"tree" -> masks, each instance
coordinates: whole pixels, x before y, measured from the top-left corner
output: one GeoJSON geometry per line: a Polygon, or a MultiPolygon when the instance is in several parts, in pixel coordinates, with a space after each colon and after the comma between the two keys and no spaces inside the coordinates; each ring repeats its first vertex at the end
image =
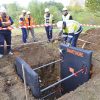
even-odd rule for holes
{"type": "Polygon", "coordinates": [[[62,3],[58,3],[53,1],[48,1],[50,2],[46,2],[45,1],[44,6],[49,8],[50,7],[54,6],[57,7],[58,10],[61,11],[62,11],[63,5],[62,3]]]}
{"type": "Polygon", "coordinates": [[[48,9],[50,9],[51,14],[53,14],[54,18],[54,22],[56,22],[62,20],[62,14],[61,13],[56,6],[52,6],[48,9]]]}
{"type": "Polygon", "coordinates": [[[49,8],[51,13],[55,16],[54,17],[55,21],[59,21],[57,20],[61,19],[61,14],[62,16],[61,11],[63,7],[64,6],[60,3],[58,3],[51,1],[43,3],[36,0],[32,0],[29,4],[28,9],[29,11],[30,9],[31,13],[35,20],[36,24],[40,24],[44,23],[44,10],[45,8],[49,8]]]}
{"type": "Polygon", "coordinates": [[[39,24],[42,23],[43,23],[44,16],[43,18],[44,14],[44,4],[35,0],[32,0],[29,4],[28,9],[29,11],[30,9],[31,13],[35,20],[35,23],[39,24]]]}
{"type": "Polygon", "coordinates": [[[19,18],[20,12],[21,14],[22,8],[20,6],[15,3],[10,4],[6,5],[6,7],[8,15],[10,15],[14,21],[14,24],[18,26],[19,18]]]}
{"type": "Polygon", "coordinates": [[[90,8],[88,9],[95,12],[97,11],[100,11],[100,0],[86,0],[86,7],[90,8]]]}

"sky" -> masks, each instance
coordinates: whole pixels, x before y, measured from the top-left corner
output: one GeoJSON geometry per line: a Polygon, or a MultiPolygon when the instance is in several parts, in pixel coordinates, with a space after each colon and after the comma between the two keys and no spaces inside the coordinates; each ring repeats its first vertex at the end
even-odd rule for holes
{"type": "MultiPolygon", "coordinates": [[[[23,7],[27,7],[29,3],[31,0],[0,0],[0,3],[2,5],[2,4],[9,4],[9,3],[12,3],[15,2],[18,3],[21,6],[23,7]]],[[[74,4],[74,2],[77,2],[78,1],[80,5],[84,5],[84,2],[85,0],[51,0],[51,1],[56,1],[56,2],[59,2],[62,3],[64,6],[68,6],[70,4],[71,5],[74,4]],[[74,2],[73,1],[74,1],[74,2]]],[[[37,0],[41,2],[50,1],[50,0],[37,0]]]]}
{"type": "MultiPolygon", "coordinates": [[[[7,4],[11,3],[16,2],[20,5],[26,7],[27,7],[28,3],[32,0],[0,0],[0,4],[7,4]]],[[[65,2],[67,1],[65,0],[54,0],[52,1],[60,2],[64,4],[66,6],[65,4],[67,4],[65,2]]],[[[48,1],[50,0],[37,0],[43,2],[48,1]]]]}

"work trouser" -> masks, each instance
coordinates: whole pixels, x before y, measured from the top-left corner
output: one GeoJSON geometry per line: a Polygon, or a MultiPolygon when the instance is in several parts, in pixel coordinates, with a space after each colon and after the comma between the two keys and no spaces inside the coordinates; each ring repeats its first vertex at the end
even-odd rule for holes
{"type": "Polygon", "coordinates": [[[4,52],[4,41],[6,41],[7,46],[8,44],[7,48],[7,52],[8,54],[11,50],[11,31],[7,30],[2,30],[4,31],[0,31],[0,46],[1,44],[0,49],[0,54],[2,54],[3,56],[4,52]]]}
{"type": "Polygon", "coordinates": [[[21,28],[22,32],[22,39],[23,43],[26,43],[27,41],[27,29],[25,28],[21,28]]]}
{"type": "Polygon", "coordinates": [[[48,40],[49,42],[52,38],[52,31],[53,27],[51,26],[45,26],[45,28],[48,40]]]}
{"type": "Polygon", "coordinates": [[[29,37],[29,32],[31,32],[31,35],[34,42],[35,40],[34,29],[35,28],[30,28],[28,29],[27,30],[27,37],[29,37]]]}
{"type": "Polygon", "coordinates": [[[71,46],[76,47],[77,41],[79,36],[83,29],[82,30],[82,26],[81,25],[79,29],[76,33],[72,33],[68,34],[67,41],[67,42],[71,44],[71,46]]]}

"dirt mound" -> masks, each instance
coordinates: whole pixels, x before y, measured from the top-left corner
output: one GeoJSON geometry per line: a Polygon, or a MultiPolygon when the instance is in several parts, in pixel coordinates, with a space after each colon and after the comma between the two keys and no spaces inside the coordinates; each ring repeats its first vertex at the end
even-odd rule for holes
{"type": "MultiPolygon", "coordinates": [[[[19,50],[15,51],[15,55],[18,56],[19,56],[30,65],[33,69],[41,66],[45,64],[47,64],[51,62],[55,61],[59,59],[59,53],[57,49],[51,48],[52,47],[48,44],[49,45],[35,44],[31,44],[33,45],[23,46],[19,48],[16,48],[19,50]]],[[[59,74],[60,63],[56,63],[51,65],[44,67],[46,68],[42,68],[36,71],[39,75],[40,76],[41,84],[40,82],[41,88],[41,89],[46,87],[50,85],[51,84],[55,83],[56,82],[58,78],[60,73],[59,74]]]]}
{"type": "Polygon", "coordinates": [[[91,29],[87,31],[86,32],[85,34],[81,36],[82,39],[88,41],[92,43],[88,43],[85,45],[85,49],[93,50],[94,51],[98,51],[99,52],[100,47],[99,43],[100,45],[100,28],[96,28],[98,29],[91,29]]]}
{"type": "MultiPolygon", "coordinates": [[[[59,45],[42,44],[38,44],[40,45],[34,44],[36,45],[24,46],[18,47],[14,49],[14,55],[12,56],[6,56],[2,59],[0,59],[0,100],[25,100],[25,94],[23,82],[18,77],[15,71],[14,72],[14,67],[13,65],[16,57],[19,56],[25,60],[32,68],[35,68],[55,60],[59,59],[59,53],[57,47],[59,45]]],[[[92,78],[86,83],[78,88],[74,91],[61,97],[60,100],[67,100],[65,99],[72,100],[100,100],[100,62],[100,38],[99,40],[100,34],[100,28],[96,29],[92,29],[87,31],[86,34],[80,36],[80,38],[81,38],[87,41],[92,42],[85,45],[85,49],[93,50],[94,51],[93,56],[93,66],[94,64],[93,71],[94,72],[92,78]]],[[[40,72],[39,70],[39,74],[42,78],[42,82],[41,86],[47,86],[48,84],[52,84],[58,77],[57,78],[59,71],[58,73],[59,69],[58,68],[59,64],[55,65],[50,66],[52,67],[49,66],[44,69],[43,68],[40,72]],[[48,77],[43,77],[46,75],[48,77]],[[50,74],[53,73],[55,74],[50,74]],[[54,78],[49,78],[52,77],[54,78]],[[47,80],[49,81],[44,81],[47,80]],[[48,73],[49,71],[49,75],[48,73]]],[[[27,89],[28,99],[29,100],[35,100],[31,93],[30,91],[29,93],[29,89],[27,89]]],[[[19,39],[18,41],[17,40],[15,36],[13,39],[14,42],[12,43],[16,44],[18,42],[19,43],[19,39]]],[[[79,46],[82,46],[83,42],[79,42],[79,46]]],[[[21,37],[17,37],[18,39],[21,37]]]]}
{"type": "MultiPolygon", "coordinates": [[[[53,48],[52,44],[48,45],[50,44],[35,44],[31,45],[18,47],[14,49],[14,55],[12,56],[6,56],[1,59],[0,60],[0,100],[25,100],[25,94],[23,82],[18,77],[14,69],[14,62],[16,57],[20,57],[26,61],[32,68],[35,68],[40,66],[44,64],[46,64],[52,61],[58,60],[59,58],[59,53],[57,49],[53,48]]],[[[51,84],[58,80],[57,79],[59,74],[59,64],[54,64],[51,66],[47,66],[46,68],[42,68],[44,69],[38,71],[38,72],[40,75],[42,81],[41,84],[42,87],[47,86],[50,84],[51,84]]],[[[29,90],[27,91],[28,97],[29,100],[34,100],[34,98],[29,90]]]]}
{"type": "MultiPolygon", "coordinates": [[[[0,100],[25,100],[25,95],[24,88],[23,84],[16,74],[14,70],[14,65],[13,67],[14,60],[14,56],[5,56],[4,58],[0,59],[0,100]]],[[[34,96],[33,98],[31,94],[29,97],[30,100],[34,99],[34,96]]],[[[29,95],[29,91],[27,91],[28,96],[29,95]]]]}
{"type": "Polygon", "coordinates": [[[33,45],[22,46],[18,48],[15,48],[14,54],[17,56],[19,56],[23,59],[32,67],[38,67],[42,65],[50,62],[53,61],[57,60],[59,58],[59,54],[57,50],[46,45],[40,44],[31,44],[33,45]]]}

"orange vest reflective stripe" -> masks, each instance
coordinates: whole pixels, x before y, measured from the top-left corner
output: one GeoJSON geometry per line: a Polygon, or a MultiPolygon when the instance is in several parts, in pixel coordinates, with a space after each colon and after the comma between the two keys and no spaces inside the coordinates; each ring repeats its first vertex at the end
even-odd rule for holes
{"type": "MultiPolygon", "coordinates": [[[[12,30],[12,27],[10,26],[6,27],[8,28],[4,28],[0,27],[0,30],[12,30]]],[[[6,16],[5,21],[6,22],[10,21],[9,16],[6,16]]],[[[0,17],[0,21],[3,22],[3,19],[1,15],[0,17]]]]}

